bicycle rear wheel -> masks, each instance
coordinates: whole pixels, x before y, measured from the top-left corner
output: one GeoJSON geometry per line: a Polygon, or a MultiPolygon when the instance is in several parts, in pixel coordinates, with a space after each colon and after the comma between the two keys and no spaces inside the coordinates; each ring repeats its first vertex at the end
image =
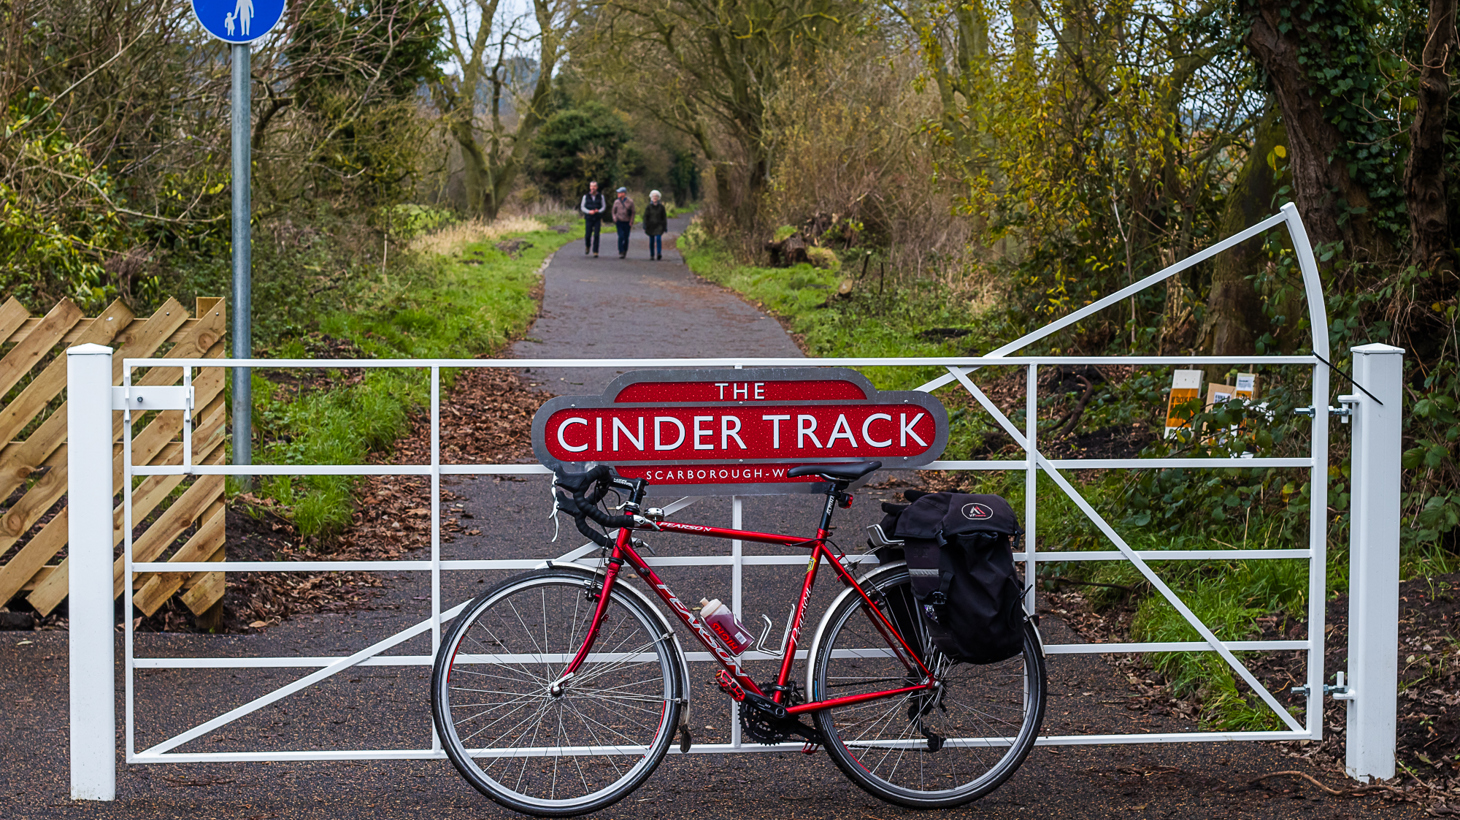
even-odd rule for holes
{"type": "Polygon", "coordinates": [[[570,816],[603,809],[637,788],[664,757],[678,721],[682,672],[670,631],[659,616],[631,594],[616,587],[607,607],[593,651],[556,695],[550,690],[582,644],[597,602],[587,597],[594,580],[584,573],[549,569],[509,579],[472,602],[444,638],[435,660],[431,694],[436,728],[449,758],[470,784],[495,801],[515,811],[542,816],[570,816]]]}
{"type": "MultiPolygon", "coordinates": [[[[875,700],[816,712],[817,724],[826,739],[828,753],[843,772],[860,787],[883,800],[911,808],[946,808],[969,802],[993,791],[1014,773],[1034,745],[1044,713],[1046,690],[1044,657],[1033,624],[1026,624],[1022,654],[1001,663],[980,665],[953,662],[934,648],[924,630],[904,637],[919,651],[942,685],[937,691],[875,700]]],[[[846,595],[828,616],[818,637],[811,683],[814,701],[916,685],[920,679],[893,654],[873,622],[872,613],[859,595],[846,595]]],[[[881,604],[892,623],[920,626],[905,566],[882,570],[862,585],[881,604]]]]}

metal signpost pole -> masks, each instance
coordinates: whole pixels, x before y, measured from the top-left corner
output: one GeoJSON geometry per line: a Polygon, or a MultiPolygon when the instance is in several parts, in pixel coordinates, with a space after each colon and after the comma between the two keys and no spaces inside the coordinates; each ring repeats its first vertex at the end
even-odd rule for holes
{"type": "MultiPolygon", "coordinates": [[[[232,45],[232,277],[233,357],[243,359],[251,358],[251,117],[250,46],[245,43],[232,45]]],[[[251,368],[236,367],[233,374],[233,464],[251,465],[251,368]]],[[[247,484],[248,477],[240,477],[247,484]]]]}
{"type": "MultiPolygon", "coordinates": [[[[231,55],[232,224],[232,312],[233,358],[251,359],[251,43],[269,33],[281,20],[285,0],[190,0],[197,22],[215,38],[229,44],[231,55]]],[[[251,465],[251,367],[234,367],[233,372],[233,465],[244,466],[251,465]]],[[[249,477],[240,476],[247,486],[249,477]]]]}

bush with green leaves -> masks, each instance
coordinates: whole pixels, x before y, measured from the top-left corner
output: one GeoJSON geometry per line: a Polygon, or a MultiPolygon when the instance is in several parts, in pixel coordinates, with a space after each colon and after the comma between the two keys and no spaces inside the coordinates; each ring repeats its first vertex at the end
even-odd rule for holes
{"type": "Polygon", "coordinates": [[[556,112],[542,124],[533,142],[533,175],[548,189],[564,200],[575,201],[587,191],[588,181],[598,181],[601,192],[608,192],[625,183],[637,164],[629,144],[631,136],[628,125],[619,114],[601,103],[589,100],[575,107],[556,112]]]}

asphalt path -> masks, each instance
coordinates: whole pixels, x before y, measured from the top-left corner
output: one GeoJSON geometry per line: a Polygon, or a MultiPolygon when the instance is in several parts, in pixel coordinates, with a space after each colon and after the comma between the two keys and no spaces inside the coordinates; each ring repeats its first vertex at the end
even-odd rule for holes
{"type": "MultiPolygon", "coordinates": [[[[445,760],[119,765],[115,803],[73,802],[68,799],[67,644],[64,632],[0,633],[0,818],[479,818],[511,815],[471,789],[445,760]]],[[[1259,776],[1295,768],[1342,787],[1336,773],[1290,757],[1276,744],[1207,744],[1040,747],[996,793],[949,815],[997,818],[1232,817],[1274,818],[1419,817],[1416,807],[1330,798],[1289,778],[1252,786],[1259,776]]],[[[725,291],[691,277],[668,240],[663,261],[650,261],[641,235],[628,259],[583,257],[576,242],[562,248],[547,269],[542,317],[512,352],[521,358],[666,356],[799,355],[779,324],[725,291]]],[[[824,756],[777,751],[719,755],[670,755],[640,790],[598,816],[629,818],[888,818],[914,815],[857,790],[824,756]]],[[[180,747],[181,752],[422,748],[431,743],[426,666],[358,666],[180,747]]],[[[137,654],[156,657],[332,656],[349,654],[430,617],[429,577],[426,573],[391,572],[386,592],[366,611],[296,618],[256,635],[137,635],[137,654]]],[[[444,558],[553,558],[582,543],[567,527],[553,544],[546,480],[489,477],[452,482],[455,509],[481,531],[443,545],[444,558]]],[[[141,750],[309,673],[306,668],[149,670],[137,674],[135,744],[141,750]]],[[[1047,734],[1140,733],[1194,730],[1177,718],[1151,712],[1103,655],[1051,655],[1047,734]]],[[[799,586],[800,567],[745,570],[743,611],[754,624],[764,612],[780,626],[799,586]]],[[[743,523],[751,529],[799,532],[815,529],[817,500],[796,496],[746,498],[743,523]]],[[[730,738],[730,704],[711,683],[710,664],[692,664],[695,685],[689,721],[697,742],[724,742],[730,738]]],[[[554,394],[598,393],[616,368],[575,368],[526,372],[526,381],[554,394]]],[[[665,580],[686,600],[732,595],[729,567],[664,569],[665,580]]],[[[894,483],[863,489],[852,509],[838,513],[838,535],[849,552],[857,548],[862,527],[880,518],[876,503],[908,486],[894,483]]],[[[470,598],[509,573],[448,573],[441,587],[445,607],[470,598]]],[[[658,555],[728,555],[728,543],[677,536],[650,539],[658,555]]],[[[731,501],[709,497],[688,507],[677,520],[730,525],[731,501]]],[[[1050,644],[1081,641],[1062,622],[1047,614],[1041,630],[1050,644]]],[[[813,625],[836,586],[824,575],[812,602],[813,625]]],[[[422,636],[393,649],[390,654],[427,656],[430,638],[422,636]]],[[[774,548],[745,545],[746,554],[774,552],[774,548]]]]}

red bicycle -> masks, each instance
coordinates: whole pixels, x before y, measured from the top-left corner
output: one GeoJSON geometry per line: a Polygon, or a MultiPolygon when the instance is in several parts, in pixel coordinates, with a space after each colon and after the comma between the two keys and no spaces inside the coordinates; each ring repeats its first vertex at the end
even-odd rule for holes
{"type": "Polygon", "coordinates": [[[509,809],[541,816],[570,816],[605,808],[640,786],[666,754],[678,728],[682,752],[690,749],[689,729],[679,720],[690,693],[687,663],[671,623],[644,592],[625,582],[627,565],[721,663],[716,683],[737,702],[743,733],[765,745],[800,738],[808,752],[821,745],[854,783],[883,800],[913,808],[948,808],[980,798],[1007,780],[1032,750],[1042,721],[1047,693],[1043,652],[1035,626],[1026,620],[1022,654],[998,664],[958,664],[937,651],[920,625],[905,563],[895,559],[898,544],[871,527],[882,564],[857,578],[829,538],[833,509],[852,503],[847,487],[881,467],[880,462],[795,467],[788,475],[820,477],[827,497],[815,537],[782,535],[666,521],[661,511],[642,507],[647,481],[620,478],[605,467],[557,477],[558,503],[606,553],[599,569],[557,563],[507,580],[473,601],[455,620],[436,656],[431,690],[434,722],[448,756],[472,786],[509,809]],[[668,532],[808,548],[811,559],[780,650],[780,668],[774,684],[760,684],[744,671],[739,658],[680,600],[640,556],[642,531],[668,532]],[[791,676],[810,591],[824,562],[845,586],[821,620],[811,642],[804,690],[791,676]],[[598,507],[610,489],[627,498],[616,515],[598,507]],[[618,531],[614,538],[587,525],[588,520],[618,531]]]}

